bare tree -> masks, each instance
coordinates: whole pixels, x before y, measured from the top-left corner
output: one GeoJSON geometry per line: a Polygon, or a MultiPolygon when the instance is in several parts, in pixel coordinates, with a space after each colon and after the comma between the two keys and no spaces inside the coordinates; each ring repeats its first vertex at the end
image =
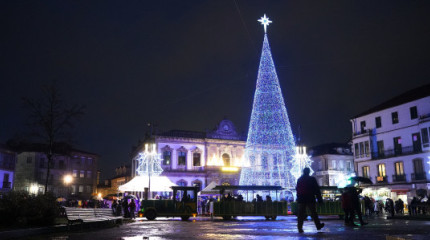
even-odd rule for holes
{"type": "Polygon", "coordinates": [[[76,104],[69,106],[64,102],[55,81],[42,87],[42,94],[40,99],[23,98],[25,107],[28,108],[29,113],[28,123],[31,128],[31,135],[47,147],[44,150],[48,160],[44,193],[46,194],[50,175],[50,171],[52,164],[56,145],[63,143],[71,143],[72,130],[73,130],[75,121],[79,119],[84,113],[84,106],[82,105],[76,104]]]}

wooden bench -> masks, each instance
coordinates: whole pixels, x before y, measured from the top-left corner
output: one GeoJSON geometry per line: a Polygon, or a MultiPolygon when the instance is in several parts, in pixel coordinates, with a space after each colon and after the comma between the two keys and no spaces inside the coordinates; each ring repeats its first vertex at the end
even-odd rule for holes
{"type": "Polygon", "coordinates": [[[111,209],[105,208],[80,208],[68,207],[64,207],[66,217],[68,221],[68,228],[75,223],[81,224],[81,226],[85,223],[110,222],[113,223],[122,222],[123,217],[117,216],[113,216],[111,209]]]}

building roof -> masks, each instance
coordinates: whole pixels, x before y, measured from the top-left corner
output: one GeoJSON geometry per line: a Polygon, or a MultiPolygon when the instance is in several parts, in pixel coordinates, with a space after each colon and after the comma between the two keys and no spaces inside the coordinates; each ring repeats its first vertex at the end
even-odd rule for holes
{"type": "Polygon", "coordinates": [[[246,137],[238,133],[237,132],[234,125],[231,121],[227,119],[222,119],[213,131],[203,132],[196,131],[178,130],[177,129],[164,132],[155,134],[157,136],[174,137],[183,138],[206,139],[204,138],[212,139],[235,140],[245,141],[246,137]]]}
{"type": "Polygon", "coordinates": [[[308,149],[308,153],[313,157],[327,154],[340,155],[352,155],[351,147],[349,144],[339,143],[326,143],[328,144],[323,144],[312,147],[308,149]]]}
{"type": "Polygon", "coordinates": [[[189,138],[200,138],[202,139],[206,137],[206,133],[204,132],[191,131],[183,130],[171,130],[169,131],[157,134],[155,135],[162,136],[170,137],[189,138]]]}
{"type": "Polygon", "coordinates": [[[430,84],[425,85],[408,91],[393,98],[374,107],[355,116],[352,118],[357,118],[366,115],[379,111],[396,106],[416,100],[426,97],[430,96],[430,84]]]}
{"type": "MultiPolygon", "coordinates": [[[[37,143],[27,143],[19,142],[17,143],[11,143],[9,147],[9,148],[18,153],[27,152],[46,152],[48,148],[47,144],[37,143]]],[[[64,143],[59,143],[54,145],[54,153],[57,154],[70,155],[73,153],[84,154],[98,156],[98,154],[93,153],[73,148],[73,147],[68,144],[64,143]]]]}

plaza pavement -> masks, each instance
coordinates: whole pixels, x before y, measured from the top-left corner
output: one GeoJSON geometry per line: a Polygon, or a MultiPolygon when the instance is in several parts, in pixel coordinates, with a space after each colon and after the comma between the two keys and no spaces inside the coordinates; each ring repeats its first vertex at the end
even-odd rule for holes
{"type": "Polygon", "coordinates": [[[218,240],[223,239],[321,239],[345,239],[349,240],[356,239],[364,240],[379,239],[387,239],[391,240],[398,239],[430,239],[430,221],[419,221],[396,219],[390,219],[380,218],[368,220],[369,224],[362,227],[348,227],[344,226],[343,221],[335,218],[322,217],[323,221],[326,225],[321,231],[317,231],[312,221],[305,221],[304,228],[305,233],[298,233],[296,226],[296,217],[291,216],[289,217],[280,217],[275,221],[267,221],[259,217],[241,217],[236,220],[228,221],[224,221],[216,218],[212,221],[210,218],[202,217],[198,217],[192,220],[184,222],[177,218],[158,218],[154,221],[148,221],[145,219],[137,219],[136,221],[111,228],[97,229],[88,229],[77,231],[49,234],[45,234],[17,239],[27,239],[31,240],[48,239],[56,240],[117,239],[131,240],[140,239],[214,239],[218,240]]]}

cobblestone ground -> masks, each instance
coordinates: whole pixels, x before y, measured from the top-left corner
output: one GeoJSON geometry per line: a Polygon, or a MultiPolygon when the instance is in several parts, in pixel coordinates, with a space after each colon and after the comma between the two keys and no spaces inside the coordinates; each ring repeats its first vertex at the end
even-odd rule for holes
{"type": "Polygon", "coordinates": [[[76,240],[97,239],[122,239],[126,240],[145,239],[228,239],[345,239],[359,239],[363,240],[378,239],[397,239],[392,237],[401,237],[399,239],[430,239],[430,221],[389,220],[383,219],[369,219],[369,224],[362,227],[345,227],[342,220],[323,218],[323,222],[327,225],[321,231],[317,232],[312,221],[305,222],[304,227],[305,233],[298,233],[296,226],[296,217],[281,217],[274,221],[267,221],[261,218],[255,217],[243,217],[236,220],[226,221],[219,219],[212,221],[208,218],[198,218],[185,222],[176,219],[158,218],[154,221],[148,221],[144,219],[139,219],[131,223],[124,224],[118,227],[104,229],[86,230],[79,232],[71,232],[51,235],[35,236],[26,239],[34,240],[43,239],[61,240],[66,239],[76,240]]]}

